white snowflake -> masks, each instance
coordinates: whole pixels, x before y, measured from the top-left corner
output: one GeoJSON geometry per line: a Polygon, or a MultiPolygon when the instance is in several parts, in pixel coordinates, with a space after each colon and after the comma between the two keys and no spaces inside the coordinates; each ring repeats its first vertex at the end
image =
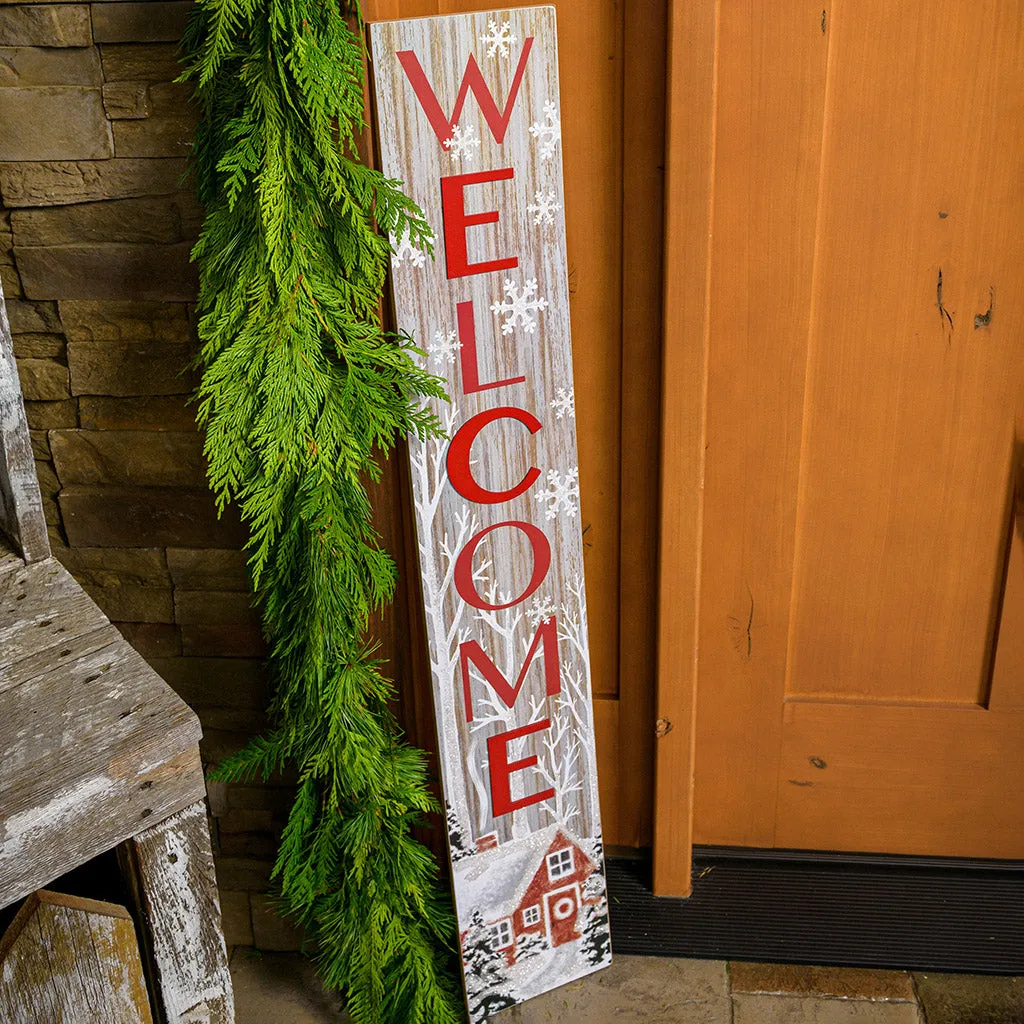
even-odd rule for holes
{"type": "Polygon", "coordinates": [[[531,628],[536,629],[542,621],[545,623],[549,622],[556,610],[555,606],[549,596],[542,599],[538,596],[535,596],[526,612],[527,618],[530,624],[531,628]]]}
{"type": "Polygon", "coordinates": [[[540,142],[540,156],[543,161],[553,156],[561,135],[560,128],[560,120],[556,106],[550,102],[546,102],[543,108],[547,123],[535,121],[528,129],[531,135],[540,142]]]}
{"type": "Polygon", "coordinates": [[[575,407],[574,388],[567,389],[559,386],[556,398],[549,403],[550,407],[555,411],[557,419],[561,419],[567,416],[572,419],[575,419],[575,407]]]}
{"type": "Polygon", "coordinates": [[[446,361],[450,364],[454,364],[458,350],[462,349],[462,342],[458,341],[455,331],[436,330],[434,336],[435,342],[427,347],[427,351],[430,357],[442,362],[446,361]]]}
{"type": "Polygon", "coordinates": [[[506,20],[499,26],[495,19],[488,19],[488,32],[480,37],[480,41],[488,45],[487,56],[492,57],[497,53],[506,58],[510,56],[510,45],[517,43],[517,38],[511,31],[510,22],[506,20]]]}
{"type": "Polygon", "coordinates": [[[579,498],[578,467],[573,467],[564,477],[555,470],[548,470],[546,477],[547,486],[535,492],[535,499],[545,504],[545,516],[550,519],[556,518],[561,511],[571,518],[577,515],[579,498]]]}
{"type": "Polygon", "coordinates": [[[562,208],[560,204],[556,202],[556,194],[553,190],[548,192],[538,191],[534,193],[536,202],[527,206],[528,213],[534,214],[534,222],[537,226],[543,223],[550,225],[555,223],[554,213],[562,208]]]}
{"type": "Polygon", "coordinates": [[[496,316],[507,315],[501,326],[502,333],[506,335],[511,334],[517,325],[522,326],[526,333],[533,333],[536,328],[536,321],[529,313],[544,311],[549,304],[547,299],[543,297],[535,298],[539,284],[535,278],[526,282],[520,295],[519,287],[514,281],[506,279],[503,284],[504,297],[489,307],[496,316]]]}
{"type": "Polygon", "coordinates": [[[393,251],[391,259],[393,267],[397,268],[408,259],[414,267],[422,267],[426,260],[426,253],[413,245],[410,240],[409,232],[407,228],[400,242],[396,242],[395,236],[391,236],[391,244],[393,251]]]}
{"type": "Polygon", "coordinates": [[[472,163],[474,155],[474,150],[480,148],[481,142],[476,136],[475,126],[470,125],[463,129],[458,123],[452,127],[452,136],[443,142],[443,146],[448,150],[452,163],[464,162],[468,164],[472,163]]]}

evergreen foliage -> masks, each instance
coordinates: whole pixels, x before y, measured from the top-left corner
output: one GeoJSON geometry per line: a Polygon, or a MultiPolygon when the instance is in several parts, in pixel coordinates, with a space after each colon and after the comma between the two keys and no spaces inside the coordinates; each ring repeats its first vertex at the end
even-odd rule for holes
{"type": "Polygon", "coordinates": [[[300,781],[273,871],[285,904],[316,940],[323,981],[345,991],[356,1024],[453,1024],[464,1019],[461,995],[449,969],[457,937],[448,897],[437,885],[435,862],[410,836],[410,826],[436,808],[427,787],[423,754],[404,743],[389,708],[394,688],[382,675],[367,636],[369,615],[392,596],[396,570],[372,529],[366,483],[380,477],[376,459],[386,456],[398,434],[429,436],[440,429],[420,399],[443,396],[439,381],[418,367],[411,338],[386,335],[378,315],[393,235],[430,249],[431,230],[399,184],[360,164],[355,144],[364,124],[363,49],[357,7],[307,0],[198,0],[184,40],[185,80],[193,82],[203,115],[196,134],[192,166],[207,218],[193,256],[198,262],[202,378],[198,418],[205,429],[209,479],[220,509],[235,501],[249,529],[249,563],[264,619],[273,689],[270,730],[220,766],[219,777],[238,781],[290,768],[300,781]]]}

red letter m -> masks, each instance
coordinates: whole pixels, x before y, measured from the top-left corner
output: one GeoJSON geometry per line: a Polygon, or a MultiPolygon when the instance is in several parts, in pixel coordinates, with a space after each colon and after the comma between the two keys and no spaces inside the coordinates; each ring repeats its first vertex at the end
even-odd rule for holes
{"type": "Polygon", "coordinates": [[[458,124],[469,90],[473,92],[494,138],[499,145],[503,142],[525,70],[527,60],[533,44],[533,37],[525,38],[524,45],[503,112],[499,110],[474,56],[470,54],[451,117],[447,119],[414,51],[397,51],[397,56],[440,144],[452,138],[454,126],[458,124]]]}
{"type": "Polygon", "coordinates": [[[555,617],[551,616],[539,624],[513,688],[475,639],[460,644],[460,660],[467,721],[473,721],[473,712],[470,679],[470,662],[474,665],[508,708],[512,708],[518,696],[539,645],[543,642],[544,656],[544,671],[547,696],[560,693],[557,626],[555,617]]]}

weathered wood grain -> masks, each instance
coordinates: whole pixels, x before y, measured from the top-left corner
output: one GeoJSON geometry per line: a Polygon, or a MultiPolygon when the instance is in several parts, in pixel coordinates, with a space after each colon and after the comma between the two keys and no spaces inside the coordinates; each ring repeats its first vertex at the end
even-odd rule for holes
{"type": "Polygon", "coordinates": [[[46,525],[14,354],[12,338],[3,295],[0,288],[0,524],[27,561],[44,558],[50,554],[46,525]]]}
{"type": "Polygon", "coordinates": [[[52,557],[0,575],[0,693],[6,688],[6,670],[25,658],[66,646],[67,641],[102,628],[108,620],[67,571],[52,557]]]}
{"type": "Polygon", "coordinates": [[[6,1010],[6,1024],[75,1024],[80,1021],[101,1021],[105,1024],[153,1024],[132,918],[122,906],[42,891],[31,894],[0,942],[0,1006],[6,1010]]]}
{"type": "MultiPolygon", "coordinates": [[[[371,33],[382,170],[403,182],[435,230],[435,260],[418,261],[405,254],[393,266],[392,285],[396,324],[430,352],[426,367],[443,378],[453,401],[432,406],[451,433],[481,411],[509,404],[535,415],[544,427],[532,436],[520,425],[490,427],[473,448],[474,472],[483,486],[503,490],[537,466],[542,477],[519,497],[493,505],[469,504],[448,483],[445,467],[446,443],[409,441],[420,561],[447,798],[473,838],[496,831],[501,841],[535,832],[561,817],[580,835],[600,835],[579,503],[547,517],[549,504],[539,496],[551,471],[562,479],[578,470],[575,417],[555,404],[573,389],[561,150],[560,141],[543,157],[544,138],[529,133],[530,125],[548,123],[545,107],[559,102],[554,9],[526,8],[456,17],[373,24],[371,33]],[[451,584],[455,556],[472,534],[509,519],[539,525],[551,543],[552,565],[535,599],[549,601],[562,631],[573,631],[572,641],[559,641],[564,678],[576,683],[570,697],[581,717],[560,739],[554,759],[580,746],[579,787],[564,807],[551,810],[536,804],[496,820],[490,814],[484,769],[486,735],[531,721],[531,709],[546,706],[541,672],[532,668],[514,710],[497,705],[468,723],[461,707],[457,644],[472,636],[513,679],[535,631],[538,617],[530,602],[501,611],[480,613],[462,603],[451,584]],[[437,140],[396,56],[398,50],[414,50],[446,116],[452,111],[469,55],[474,53],[500,108],[504,105],[525,38],[534,42],[503,144],[497,145],[472,93],[465,103],[458,125],[482,142],[469,161],[456,162],[437,140]],[[500,211],[498,223],[468,228],[467,251],[470,263],[516,255],[518,267],[447,280],[439,181],[446,175],[514,168],[514,178],[466,188],[468,212],[500,211]],[[457,332],[456,303],[472,301],[481,382],[524,377],[525,381],[465,395],[457,349],[448,356],[438,348],[438,332],[457,332]],[[536,330],[501,333],[502,317],[490,307],[503,301],[505,280],[522,291],[532,279],[547,307],[533,313],[536,330]],[[487,58],[479,38],[488,31],[488,20],[508,21],[518,41],[508,58],[487,58]],[[551,222],[528,210],[539,190],[554,195],[551,222]]],[[[489,535],[476,559],[479,592],[522,594],[533,573],[533,555],[517,530],[503,529],[489,535]]],[[[519,740],[521,755],[546,757],[542,733],[519,740]]],[[[474,676],[473,700],[487,704],[495,695],[474,676]]],[[[515,776],[513,796],[523,796],[523,779],[515,776]]]]}
{"type": "Polygon", "coordinates": [[[121,848],[121,863],[127,870],[141,917],[146,922],[145,946],[151,972],[153,995],[165,1024],[234,1024],[234,1004],[206,814],[205,802],[199,801],[131,839],[121,848]]]}
{"type": "Polygon", "coordinates": [[[0,573],[0,748],[5,752],[0,764],[0,906],[6,905],[131,836],[136,832],[202,797],[205,791],[197,744],[202,733],[196,716],[117,632],[57,560],[49,558],[0,573]]]}
{"type": "Polygon", "coordinates": [[[4,574],[24,565],[24,560],[4,535],[0,531],[0,575],[4,574]]]}

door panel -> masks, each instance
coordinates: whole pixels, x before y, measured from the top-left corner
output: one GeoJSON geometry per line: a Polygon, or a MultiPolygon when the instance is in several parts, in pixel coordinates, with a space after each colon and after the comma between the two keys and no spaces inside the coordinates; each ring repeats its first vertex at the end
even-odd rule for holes
{"type": "Polygon", "coordinates": [[[1019,466],[1024,376],[1024,172],[1024,5],[1019,0],[934,6],[919,0],[837,0],[824,11],[803,0],[721,0],[717,47],[705,476],[695,757],[694,842],[990,857],[1024,857],[1024,803],[1015,796],[1024,764],[1019,637],[1024,631],[1023,567],[1011,515],[1019,466]]]}

